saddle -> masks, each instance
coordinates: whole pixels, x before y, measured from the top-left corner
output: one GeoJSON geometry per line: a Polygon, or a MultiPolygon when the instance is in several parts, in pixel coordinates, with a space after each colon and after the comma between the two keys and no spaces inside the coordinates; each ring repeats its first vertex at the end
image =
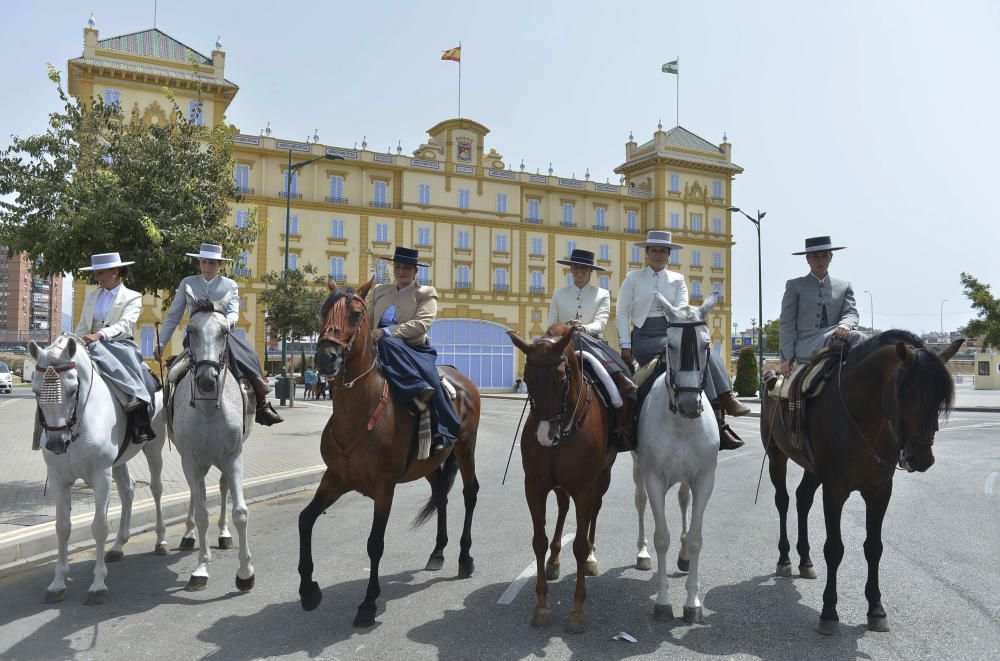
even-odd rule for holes
{"type": "Polygon", "coordinates": [[[633,412],[631,425],[636,446],[638,446],[639,439],[637,434],[640,413],[645,399],[649,394],[658,377],[666,372],[666,366],[662,355],[659,355],[637,369],[633,377],[633,382],[637,385],[636,400],[633,412]]]}
{"type": "Polygon", "coordinates": [[[764,380],[768,390],[768,396],[777,401],[780,410],[782,401],[787,403],[787,422],[786,427],[789,444],[796,450],[807,449],[807,453],[811,455],[809,450],[805,419],[807,400],[817,397],[822,391],[826,382],[840,364],[840,353],[825,348],[818,352],[807,364],[797,365],[789,377],[769,375],[765,375],[764,380]]]}

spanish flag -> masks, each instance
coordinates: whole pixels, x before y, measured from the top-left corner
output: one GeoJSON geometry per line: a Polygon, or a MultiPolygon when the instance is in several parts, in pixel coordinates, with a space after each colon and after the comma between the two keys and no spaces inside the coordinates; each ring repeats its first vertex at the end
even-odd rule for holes
{"type": "Polygon", "coordinates": [[[461,46],[459,46],[454,48],[444,51],[442,57],[441,55],[441,60],[446,60],[460,62],[461,60],[461,46]]]}

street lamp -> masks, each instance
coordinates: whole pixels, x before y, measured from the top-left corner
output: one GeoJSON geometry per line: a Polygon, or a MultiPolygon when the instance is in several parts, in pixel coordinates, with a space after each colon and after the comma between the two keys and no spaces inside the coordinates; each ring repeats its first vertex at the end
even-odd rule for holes
{"type": "MultiPolygon", "coordinates": [[[[760,230],[761,220],[765,217],[766,213],[758,210],[756,219],[744,212],[739,207],[728,207],[728,211],[740,213],[748,219],[755,227],[757,235],[758,253],[758,309],[760,324],[758,335],[759,363],[759,377],[763,376],[764,348],[763,331],[764,323],[762,309],[762,270],[761,247],[761,239],[760,230]]],[[[763,397],[763,387],[758,390],[762,399],[763,397]]]]}
{"type": "Polygon", "coordinates": [[[949,299],[945,299],[941,301],[940,308],[940,330],[943,335],[943,308],[944,304],[949,299]]]}
{"type": "MultiPolygon", "coordinates": [[[[292,164],[292,152],[291,148],[288,152],[288,164],[285,176],[286,217],[284,226],[285,242],[283,273],[283,281],[287,283],[288,274],[289,254],[290,215],[291,201],[290,185],[295,172],[318,160],[344,160],[342,156],[331,154],[324,154],[299,163],[292,164]]],[[[286,360],[287,334],[282,334],[281,357],[282,372],[289,395],[293,392],[287,381],[288,377],[286,360]]],[[[283,396],[280,404],[286,404],[283,396]]]]}
{"type": "Polygon", "coordinates": [[[874,319],[873,298],[871,292],[865,289],[864,293],[868,293],[870,301],[871,323],[871,331],[874,333],[875,330],[874,319]]]}

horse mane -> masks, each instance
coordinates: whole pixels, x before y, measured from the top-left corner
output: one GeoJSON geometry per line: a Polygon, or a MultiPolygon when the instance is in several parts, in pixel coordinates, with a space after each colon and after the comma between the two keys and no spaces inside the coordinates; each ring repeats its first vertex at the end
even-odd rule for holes
{"type": "Polygon", "coordinates": [[[330,294],[324,302],[321,308],[321,319],[325,319],[329,311],[336,302],[344,296],[351,296],[355,294],[355,288],[345,286],[343,287],[339,287],[330,294]]]}
{"type": "Polygon", "coordinates": [[[202,312],[212,312],[216,311],[215,305],[211,300],[207,299],[198,299],[191,302],[191,314],[202,312]]]}
{"type": "Polygon", "coordinates": [[[848,352],[845,363],[849,366],[860,364],[876,351],[887,346],[894,345],[899,342],[913,346],[918,349],[924,348],[924,342],[912,333],[901,329],[892,329],[874,335],[860,343],[848,352]]]}

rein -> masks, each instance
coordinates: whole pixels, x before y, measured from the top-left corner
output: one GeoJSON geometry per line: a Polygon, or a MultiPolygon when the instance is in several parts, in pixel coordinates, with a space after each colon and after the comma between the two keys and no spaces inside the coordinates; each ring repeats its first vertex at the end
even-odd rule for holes
{"type": "MultiPolygon", "coordinates": [[[[560,360],[533,364],[538,367],[546,367],[552,365],[566,364],[566,374],[561,380],[560,385],[563,392],[560,411],[554,419],[559,420],[558,429],[555,441],[551,447],[557,447],[560,441],[568,437],[585,422],[593,395],[593,384],[580,369],[580,374],[583,384],[579,389],[575,404],[567,424],[562,421],[568,408],[569,390],[568,386],[570,375],[571,367],[566,358],[565,354],[560,354],[560,360]],[[583,401],[583,414],[578,420],[577,415],[581,407],[583,401]],[[582,397],[586,389],[586,398],[582,397]]],[[[535,402],[529,390],[528,401],[532,415],[537,415],[535,402]]],[[[555,340],[543,338],[539,342],[543,341],[551,343],[555,340]]],[[[526,364],[532,364],[529,360],[526,364]]]]}
{"type": "MultiPolygon", "coordinates": [[[[62,404],[62,388],[60,374],[77,368],[76,361],[72,361],[65,365],[58,367],[48,366],[43,377],[43,384],[39,403],[62,404]]],[[[70,431],[70,438],[66,445],[67,447],[78,439],[81,432],[78,423],[78,412],[81,408],[80,403],[80,387],[75,391],[73,407],[66,424],[57,426],[51,426],[47,424],[41,407],[38,408],[39,418],[39,423],[46,432],[70,431]],[[77,429],[74,433],[71,428],[77,424],[77,429]]],[[[95,378],[97,378],[97,374],[92,371],[84,406],[89,400],[95,378]]]]}
{"type": "MultiPolygon", "coordinates": [[[[192,373],[202,366],[207,366],[215,368],[219,374],[219,378],[217,384],[215,398],[215,409],[221,408],[221,397],[224,390],[226,378],[229,372],[227,368],[228,364],[228,355],[229,333],[228,328],[224,332],[225,339],[221,351],[217,360],[204,359],[196,361],[192,368],[192,373]]],[[[195,383],[195,378],[190,378],[191,390],[190,407],[195,408],[195,401],[211,401],[212,397],[202,398],[196,396],[195,383]]],[[[197,310],[191,315],[193,316],[203,312],[213,312],[222,313],[215,310],[197,310]]]]}

